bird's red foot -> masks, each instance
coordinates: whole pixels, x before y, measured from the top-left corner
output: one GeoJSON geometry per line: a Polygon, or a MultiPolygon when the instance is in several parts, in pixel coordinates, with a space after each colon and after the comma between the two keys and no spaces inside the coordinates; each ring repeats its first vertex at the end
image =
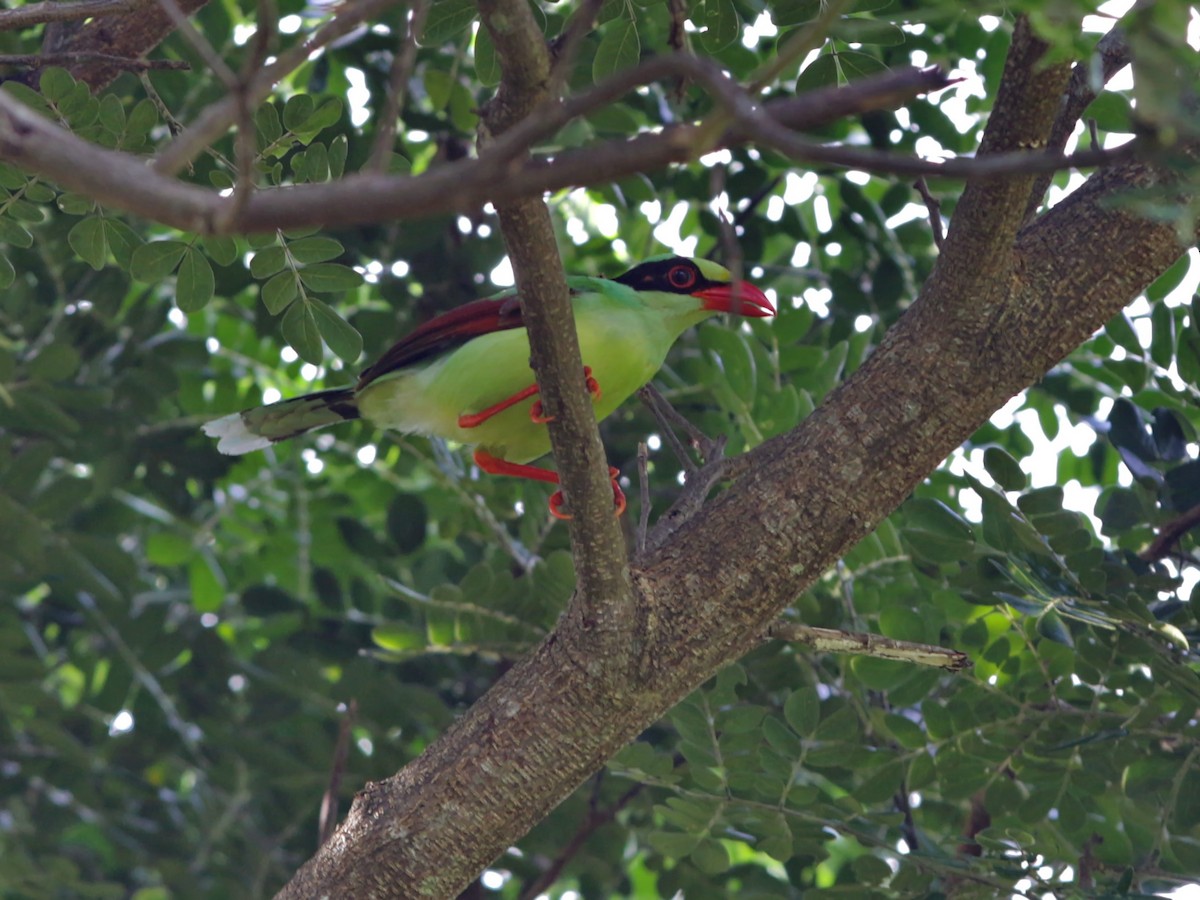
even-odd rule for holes
{"type": "MultiPolygon", "coordinates": [[[[596,379],[592,376],[590,367],[584,366],[584,373],[586,386],[594,402],[599,401],[602,395],[601,389],[596,379]]],[[[535,424],[545,424],[554,420],[555,416],[544,416],[542,402],[538,400],[531,406],[530,417],[535,424]]]]}
{"type": "MultiPolygon", "coordinates": [[[[618,483],[619,469],[610,466],[610,475],[614,498],[614,515],[618,517],[623,514],[627,506],[626,498],[618,483]]],[[[563,512],[561,508],[564,501],[563,492],[559,490],[552,494],[549,500],[549,508],[552,515],[561,520],[570,520],[574,516],[563,512]]]]}

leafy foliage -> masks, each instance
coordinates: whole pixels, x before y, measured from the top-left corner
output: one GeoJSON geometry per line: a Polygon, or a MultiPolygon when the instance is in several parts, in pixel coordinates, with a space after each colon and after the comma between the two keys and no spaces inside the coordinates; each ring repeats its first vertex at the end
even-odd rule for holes
{"type": "MultiPolygon", "coordinates": [[[[0,168],[0,583],[13,602],[0,607],[0,892],[7,896],[263,896],[310,855],[340,723],[356,705],[342,796],[405,765],[555,624],[575,584],[565,531],[544,521],[545,487],[476,476],[461,450],[350,427],[240,459],[222,458],[197,429],[208,418],[309,387],[352,381],[352,366],[432,314],[491,291],[505,254],[489,212],[344,230],[203,238],[123,217],[4,164],[0,168]]],[[[814,656],[783,645],[763,647],[692,695],[495,865],[510,875],[496,896],[518,897],[580,827],[591,832],[550,889],[604,896],[817,896],[815,889],[894,896],[1051,891],[1088,873],[1107,890],[1158,888],[1200,871],[1200,815],[1195,538],[1184,535],[1171,562],[1139,559],[1157,529],[1200,503],[1198,303],[1177,301],[1191,265],[1186,260],[1021,398],[1019,413],[995,418],[792,608],[797,621],[955,647],[972,654],[972,673],[952,676],[876,659],[814,656]],[[1098,518],[1077,513],[1081,487],[1098,518]]],[[[669,243],[699,254],[722,253],[720,210],[731,215],[749,276],[780,298],[776,321],[705,325],[679,343],[657,381],[683,415],[739,452],[794,427],[868,355],[928,277],[936,252],[919,194],[906,182],[832,170],[801,173],[773,154],[738,148],[708,167],[663,170],[551,198],[568,271],[612,274],[669,243]]],[[[813,58],[774,75],[768,99],[911,63],[976,61],[988,96],[935,98],[827,126],[819,137],[913,153],[928,140],[952,153],[972,152],[996,86],[1011,23],[939,0],[898,5],[863,0],[845,5],[813,58]]],[[[195,163],[190,179],[223,189],[324,182],[364,168],[372,155],[400,17],[394,11],[344,45],[304,63],[254,113],[254,157],[247,177],[229,135],[195,163]],[[359,83],[371,94],[371,117],[346,99],[359,83]]],[[[681,40],[745,78],[822,13],[817,2],[763,2],[703,0],[680,31],[666,3],[607,2],[568,79],[579,90],[681,40]]],[[[388,170],[419,174],[469,152],[480,107],[500,73],[468,0],[431,3],[388,170]]],[[[163,48],[195,69],[123,78],[97,97],[62,68],[43,70],[38,91],[12,80],[3,89],[90,142],[150,154],[224,90],[178,35],[163,48]]],[[[1146,45],[1133,93],[1104,93],[1090,111],[1101,130],[1129,130],[1133,96],[1141,127],[1195,128],[1175,79],[1184,30],[1163,28],[1171,4],[1150,5],[1130,39],[1146,45]]],[[[571,124],[552,139],[557,149],[697,118],[712,102],[697,86],[656,85],[571,124]]],[[[1063,56],[1091,51],[1078,26],[1088,4],[1020,3],[1063,56]]],[[[203,7],[196,26],[232,62],[249,52],[236,36],[255,8],[230,2],[203,7]]],[[[610,459],[635,480],[637,445],[657,426],[633,405],[604,425],[610,459]]],[[[680,464],[653,440],[648,495],[660,511],[678,491],[680,464]]],[[[538,4],[547,36],[563,32],[568,4],[538,4]]],[[[931,193],[951,215],[959,186],[933,179],[931,193]]],[[[308,11],[290,0],[279,11],[312,26],[308,11]]]]}

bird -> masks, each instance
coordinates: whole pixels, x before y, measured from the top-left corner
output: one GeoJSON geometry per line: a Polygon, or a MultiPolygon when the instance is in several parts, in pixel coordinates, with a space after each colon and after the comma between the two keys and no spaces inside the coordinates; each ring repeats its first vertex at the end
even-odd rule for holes
{"type": "MultiPolygon", "coordinates": [[[[203,433],[217,439],[219,452],[239,456],[320,428],[362,418],[384,429],[445,439],[475,448],[473,458],[481,471],[559,484],[558,473],[529,464],[550,451],[547,423],[530,366],[530,348],[517,291],[514,287],[488,298],[476,300],[436,316],[400,339],[361,375],[353,387],[332,388],[234,413],[205,423],[203,433]]],[[[773,316],[776,311],[762,289],[743,281],[735,282],[728,269],[709,260],[665,254],[647,259],[616,278],[571,275],[567,278],[585,374],[597,421],[602,420],[658,372],[675,340],[688,328],[720,312],[753,318],[773,316]]],[[[609,468],[617,515],[625,509],[625,499],[617,481],[618,469],[609,468]]],[[[568,519],[561,490],[550,496],[549,510],[556,518],[568,519]]]]}

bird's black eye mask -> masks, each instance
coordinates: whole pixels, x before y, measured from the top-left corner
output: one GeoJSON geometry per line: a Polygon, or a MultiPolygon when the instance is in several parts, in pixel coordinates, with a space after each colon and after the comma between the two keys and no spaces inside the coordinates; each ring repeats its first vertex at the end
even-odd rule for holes
{"type": "Polygon", "coordinates": [[[651,290],[690,295],[710,287],[715,287],[720,283],[705,277],[693,260],[680,257],[673,257],[645,262],[635,267],[614,280],[636,290],[651,290]]]}

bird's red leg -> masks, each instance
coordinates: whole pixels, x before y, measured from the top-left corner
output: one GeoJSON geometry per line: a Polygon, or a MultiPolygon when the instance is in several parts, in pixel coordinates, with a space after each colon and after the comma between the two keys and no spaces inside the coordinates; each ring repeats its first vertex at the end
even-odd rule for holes
{"type": "MultiPolygon", "coordinates": [[[[483,450],[475,450],[474,460],[485,473],[500,475],[507,475],[535,480],[553,484],[560,484],[558,473],[530,465],[512,463],[495,457],[483,450]]],[[[611,466],[609,470],[614,495],[615,515],[619,516],[626,510],[626,499],[617,481],[619,470],[611,466]]],[[[570,515],[560,510],[564,499],[560,489],[552,495],[549,501],[549,508],[552,515],[560,519],[571,519],[570,515]]]]}
{"type": "Polygon", "coordinates": [[[477,427],[495,415],[538,393],[538,386],[534,384],[492,406],[477,413],[460,415],[458,419],[458,427],[466,429],[477,427]]]}
{"type": "MultiPolygon", "coordinates": [[[[466,429],[477,427],[501,412],[539,393],[538,385],[534,384],[499,402],[477,413],[463,414],[458,417],[458,427],[466,429]]],[[[530,409],[530,419],[537,424],[543,424],[552,421],[554,417],[544,416],[541,401],[537,399],[530,409]]],[[[591,376],[591,368],[585,366],[584,371],[587,387],[594,401],[598,401],[601,396],[601,390],[597,380],[591,376]]]]}
{"type": "MultiPolygon", "coordinates": [[[[594,402],[598,401],[602,395],[601,389],[596,379],[592,376],[590,367],[584,366],[584,373],[586,386],[594,402]]],[[[530,419],[537,424],[544,424],[551,421],[556,417],[543,415],[542,403],[538,399],[530,408],[530,419]]]]}

